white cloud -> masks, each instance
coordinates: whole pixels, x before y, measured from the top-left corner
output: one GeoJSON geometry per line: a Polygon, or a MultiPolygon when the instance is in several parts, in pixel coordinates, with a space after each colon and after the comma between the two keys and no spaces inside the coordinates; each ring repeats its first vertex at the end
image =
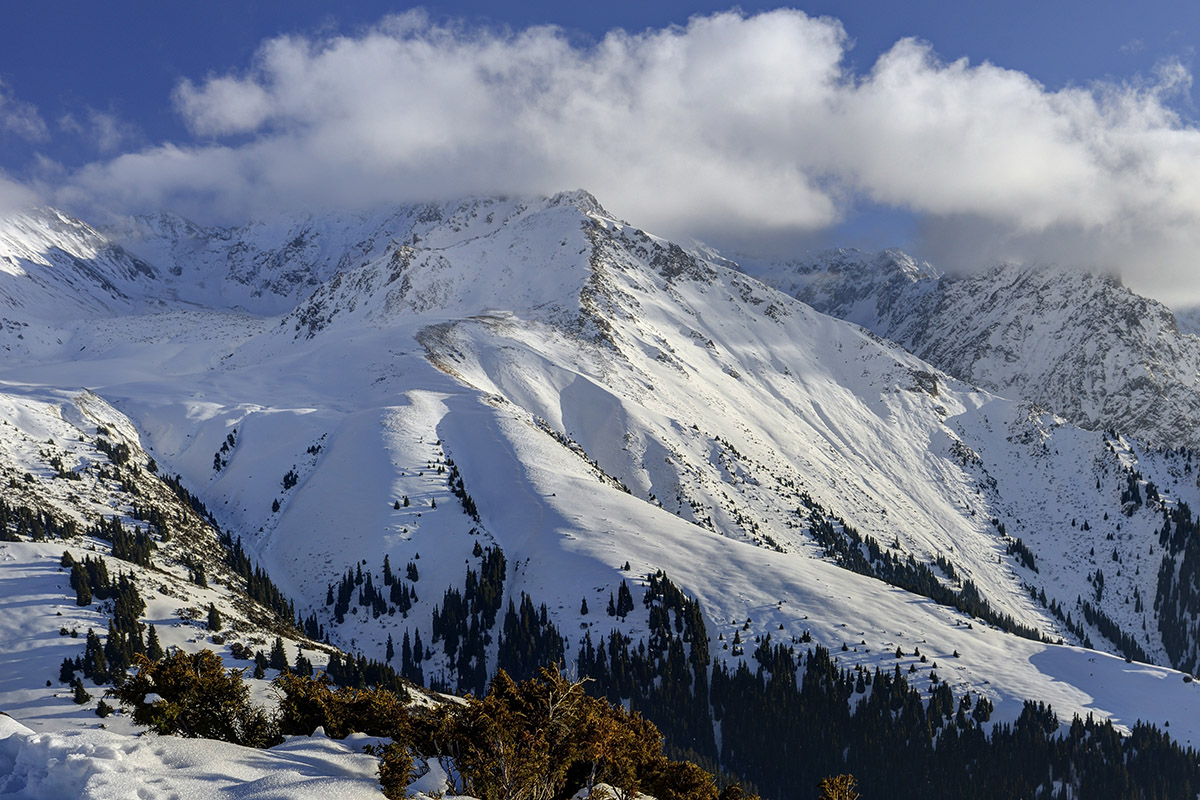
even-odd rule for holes
{"type": "Polygon", "coordinates": [[[82,121],[73,114],[67,114],[58,119],[58,125],[61,130],[86,138],[102,154],[112,154],[128,144],[141,138],[138,129],[134,126],[121,120],[117,115],[88,108],[82,121]]]}
{"type": "Polygon", "coordinates": [[[47,127],[34,105],[17,98],[6,84],[0,78],[0,134],[11,135],[34,142],[43,141],[49,137],[47,127]]]}
{"type": "Polygon", "coordinates": [[[253,131],[272,115],[271,99],[267,91],[253,82],[230,77],[210,78],[201,88],[197,88],[190,80],[185,80],[175,89],[174,98],[176,105],[187,120],[191,129],[198,134],[216,136],[253,131]]]}
{"type": "Polygon", "coordinates": [[[30,188],[7,177],[4,173],[0,170],[0,216],[38,204],[39,198],[30,188]]]}
{"type": "Polygon", "coordinates": [[[715,226],[806,229],[828,225],[838,218],[837,195],[813,166],[815,152],[793,157],[798,140],[815,134],[842,78],[839,63],[846,39],[840,24],[789,11],[749,18],[734,13],[696,19],[687,26],[635,35],[616,31],[588,50],[573,46],[557,28],[535,28],[512,34],[438,27],[415,15],[390,18],[361,36],[313,40],[287,36],[265,42],[248,73],[180,84],[173,99],[191,130],[202,137],[239,136],[240,142],[161,146],[92,165],[77,175],[70,190],[124,205],[184,204],[200,216],[214,199],[227,215],[316,204],[365,204],[474,192],[554,192],[566,187],[586,186],[617,211],[647,226],[677,231],[715,226]]]}
{"type": "Polygon", "coordinates": [[[972,256],[1034,258],[1079,252],[1107,263],[1138,256],[1179,261],[1200,239],[1200,132],[1172,112],[1169,99],[1190,88],[1190,73],[1169,63],[1149,82],[1049,90],[1027,75],[987,63],[941,62],[928,44],[908,38],[897,43],[864,76],[850,73],[843,59],[850,42],[838,21],[781,10],[753,16],[732,12],[692,19],[686,26],[633,34],[615,30],[593,46],[580,46],[558,29],[543,26],[513,33],[433,25],[419,13],[392,17],[356,36],[282,37],[264,42],[248,71],[180,83],[173,100],[198,142],[161,145],[79,170],[61,191],[68,200],[91,198],[129,210],[169,205],[204,218],[260,214],[300,207],[373,204],[477,192],[552,192],[565,188],[588,187],[615,213],[667,234],[787,236],[828,228],[861,198],[921,215],[946,254],[969,252],[956,245],[955,226],[990,232],[972,256]]]}

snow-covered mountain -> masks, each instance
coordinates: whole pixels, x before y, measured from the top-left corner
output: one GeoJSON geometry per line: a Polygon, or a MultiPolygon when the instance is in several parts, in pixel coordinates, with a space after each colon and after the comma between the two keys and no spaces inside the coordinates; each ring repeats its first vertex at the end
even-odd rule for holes
{"type": "Polygon", "coordinates": [[[112,239],[167,271],[167,283],[180,299],[210,307],[229,307],[262,314],[282,314],[338,273],[367,264],[381,255],[387,247],[402,244],[436,249],[493,232],[527,210],[520,200],[472,198],[463,201],[419,204],[367,213],[346,213],[252,222],[237,228],[202,227],[169,212],[131,218],[106,230],[112,239]]]}
{"type": "MultiPolygon", "coordinates": [[[[1167,723],[1180,742],[1200,741],[1200,694],[1170,667],[1198,669],[1189,551],[1162,531],[1166,515],[1200,507],[1192,456],[1073,426],[1037,406],[974,388],[868,331],[822,313],[709,255],[698,255],[611,217],[589,194],[577,192],[540,200],[477,200],[223,229],[203,228],[166,215],[132,220],[108,238],[54,211],[74,242],[85,239],[109,263],[147,265],[121,274],[120,301],[64,316],[49,303],[13,305],[13,320],[41,331],[36,349],[6,333],[0,390],[13,436],[0,436],[13,501],[28,494],[68,517],[132,516],[136,500],[127,494],[81,495],[49,465],[61,448],[94,452],[98,423],[73,409],[101,402],[130,445],[200,499],[230,541],[239,538],[304,618],[314,617],[334,645],[383,660],[390,642],[427,642],[424,678],[463,691],[500,664],[507,632],[454,652],[444,631],[451,596],[498,564],[502,602],[544,604],[570,664],[600,636],[650,640],[654,622],[648,608],[610,617],[604,603],[660,569],[704,611],[710,657],[731,667],[748,657],[741,641],[804,641],[830,648],[841,668],[892,671],[900,649],[912,683],[927,693],[939,682],[992,700],[998,720],[1016,720],[1026,699],[1050,702],[1060,715],[1091,713],[1130,729],[1138,719],[1167,723]],[[369,599],[362,586],[385,586],[385,555],[400,587],[383,600],[369,599]]],[[[952,287],[918,265],[885,255],[871,269],[897,286],[895,304],[868,308],[878,289],[874,277],[844,289],[833,279],[823,291],[860,313],[898,319],[902,307],[936,301],[952,287]]],[[[63,546],[0,543],[0,556],[47,583],[36,591],[67,596],[42,564],[63,546]]],[[[58,724],[53,685],[22,722],[46,729],[58,724]]],[[[41,228],[7,242],[1,256],[34,250],[41,228]]],[[[31,688],[19,681],[0,691],[0,709],[31,688]]],[[[93,284],[69,283],[55,290],[93,297],[93,284]]],[[[59,624],[49,611],[35,623],[54,634],[59,624]]],[[[153,609],[164,626],[173,611],[153,609]]],[[[81,538],[72,547],[107,546],[81,538]]]]}
{"type": "Polygon", "coordinates": [[[60,324],[87,318],[109,317],[144,312],[158,304],[162,287],[157,270],[85,224],[54,209],[35,209],[0,219],[0,348],[7,357],[15,354],[37,358],[44,352],[58,351],[63,344],[60,324]]]}
{"type": "Polygon", "coordinates": [[[871,255],[855,251],[831,251],[794,264],[746,263],[747,271],[822,311],[853,322],[894,341],[948,373],[1001,394],[1031,400],[1086,428],[1116,430],[1164,446],[1200,446],[1200,437],[1191,421],[1200,413],[1200,339],[1181,331],[1172,312],[1158,302],[1137,295],[1112,278],[1060,267],[1002,265],[980,273],[955,277],[943,275],[895,250],[871,255]]]}

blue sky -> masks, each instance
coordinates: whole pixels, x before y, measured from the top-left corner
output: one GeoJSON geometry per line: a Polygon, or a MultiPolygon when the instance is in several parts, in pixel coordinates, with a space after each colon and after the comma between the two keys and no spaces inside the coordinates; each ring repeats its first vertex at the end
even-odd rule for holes
{"type": "Polygon", "coordinates": [[[29,190],[42,200],[95,216],[168,206],[205,221],[231,221],[296,204],[373,204],[458,192],[591,188],[613,212],[670,235],[696,235],[736,249],[790,250],[811,245],[905,246],[949,269],[1000,260],[1073,260],[1117,270],[1149,292],[1183,297],[1200,235],[1200,144],[1191,75],[1200,27],[1200,6],[1185,3],[981,2],[809,2],[789,13],[772,4],[743,3],[733,15],[725,3],[498,4],[469,1],[425,5],[425,16],[382,21],[409,8],[392,3],[218,2],[8,4],[0,36],[0,161],[10,196],[29,190]],[[529,34],[529,26],[559,25],[554,33],[529,34]]]}

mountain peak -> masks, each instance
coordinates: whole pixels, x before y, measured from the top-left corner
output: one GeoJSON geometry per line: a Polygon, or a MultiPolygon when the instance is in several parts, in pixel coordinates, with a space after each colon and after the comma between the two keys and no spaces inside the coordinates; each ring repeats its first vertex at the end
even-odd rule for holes
{"type": "Polygon", "coordinates": [[[586,214],[612,218],[612,216],[591,193],[583,189],[570,190],[557,193],[549,199],[547,206],[570,205],[575,207],[586,214]]]}
{"type": "Polygon", "coordinates": [[[777,285],[819,310],[864,326],[961,379],[1006,395],[1027,398],[1086,428],[1121,430],[1150,442],[1200,444],[1200,437],[1189,422],[1200,413],[1200,342],[1180,333],[1174,315],[1160,303],[1132,292],[1113,276],[1064,265],[1000,264],[977,273],[942,276],[886,251],[870,259],[851,251],[830,251],[822,264],[802,264],[771,278],[777,285]]]}

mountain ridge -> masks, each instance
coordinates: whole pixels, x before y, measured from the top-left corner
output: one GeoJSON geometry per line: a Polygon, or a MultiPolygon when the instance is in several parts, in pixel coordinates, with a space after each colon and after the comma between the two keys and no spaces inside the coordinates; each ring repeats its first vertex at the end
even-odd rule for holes
{"type": "Polygon", "coordinates": [[[809,262],[784,265],[748,264],[747,269],[820,310],[860,324],[960,378],[999,393],[1022,397],[1051,409],[1085,428],[1119,431],[1167,446],[1200,444],[1200,437],[1189,423],[1200,410],[1200,339],[1181,332],[1171,311],[1158,302],[1138,296],[1112,278],[1064,267],[1002,265],[974,274],[953,277],[940,275],[893,251],[872,255],[845,252],[848,266],[867,266],[865,282],[834,257],[821,256],[809,262]]]}
{"type": "MultiPolygon", "coordinates": [[[[136,251],[167,254],[153,268],[159,291],[140,307],[100,309],[75,320],[44,319],[45,346],[0,368],[0,398],[32,396],[26,435],[34,443],[83,383],[126,421],[127,437],[184,485],[335,645],[376,658],[411,637],[429,645],[419,669],[442,688],[473,692],[498,663],[511,633],[462,634],[451,649],[444,622],[455,593],[477,584],[493,547],[503,554],[499,601],[542,604],[569,660],[602,635],[646,642],[654,631],[646,612],[605,615],[605,599],[662,571],[701,606],[711,634],[706,656],[732,668],[745,659],[746,641],[810,642],[828,649],[844,669],[891,671],[903,650],[914,686],[929,694],[939,681],[990,699],[1000,721],[1016,720],[1028,698],[1049,702],[1061,713],[1098,714],[1129,731],[1137,719],[1162,719],[1183,742],[1200,741],[1195,687],[1169,668],[1200,669],[1186,610],[1195,587],[1163,578],[1164,558],[1186,576],[1188,554],[1160,537],[1164,515],[1200,505],[1191,455],[1073,426],[1038,405],[979,390],[874,333],[828,316],[708,254],[693,251],[610,217],[590,195],[580,192],[539,199],[480,199],[380,213],[360,225],[307,219],[224,238],[160,217],[163,241],[152,245],[148,226],[136,251]],[[367,597],[386,555],[393,570],[412,569],[397,595],[367,597]],[[260,281],[236,278],[253,265],[266,265],[260,281]],[[182,236],[200,239],[191,256],[182,236]]],[[[3,447],[0,452],[20,487],[24,470],[55,487],[53,473],[32,443],[3,447]]],[[[88,423],[77,419],[53,438],[95,437],[88,423]]],[[[934,280],[932,271],[911,263],[912,281],[934,280]]],[[[846,295],[861,307],[870,281],[846,295]]],[[[117,503],[110,514],[125,519],[133,509],[117,503]]]]}

